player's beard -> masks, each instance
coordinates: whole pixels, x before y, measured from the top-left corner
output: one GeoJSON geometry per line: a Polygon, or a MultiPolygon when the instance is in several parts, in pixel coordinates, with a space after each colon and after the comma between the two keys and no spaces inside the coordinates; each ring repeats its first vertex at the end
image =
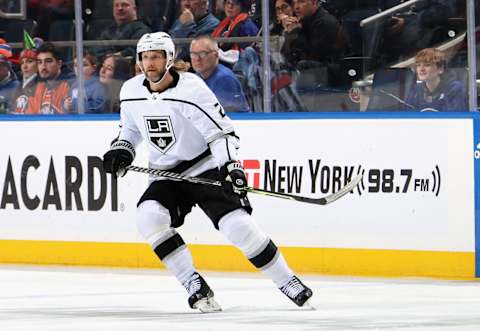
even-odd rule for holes
{"type": "Polygon", "coordinates": [[[153,82],[157,82],[161,80],[164,76],[165,72],[165,69],[164,69],[160,71],[154,71],[146,72],[147,79],[153,82]]]}

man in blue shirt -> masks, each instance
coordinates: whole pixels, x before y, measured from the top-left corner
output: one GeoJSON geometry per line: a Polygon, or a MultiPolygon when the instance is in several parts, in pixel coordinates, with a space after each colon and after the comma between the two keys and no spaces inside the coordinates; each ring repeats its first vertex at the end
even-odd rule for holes
{"type": "MultiPolygon", "coordinates": [[[[208,11],[208,0],[189,0],[184,3],[185,7],[180,15],[171,28],[169,34],[174,38],[191,38],[212,33],[219,23],[218,19],[208,11]]],[[[177,53],[177,58],[187,61],[189,61],[188,52],[188,43],[187,45],[181,46],[177,53]]]]}
{"type": "Polygon", "coordinates": [[[219,63],[218,46],[217,42],[211,36],[205,35],[192,40],[190,47],[190,55],[193,68],[198,75],[203,79],[216,96],[226,112],[249,112],[250,108],[244,95],[240,81],[230,69],[219,63]]]}

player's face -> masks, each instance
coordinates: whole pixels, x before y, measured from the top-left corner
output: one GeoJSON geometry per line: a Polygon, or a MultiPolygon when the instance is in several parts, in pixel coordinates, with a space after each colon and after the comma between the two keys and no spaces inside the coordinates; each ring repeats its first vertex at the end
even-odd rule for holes
{"type": "Polygon", "coordinates": [[[417,76],[420,81],[427,81],[431,80],[436,79],[443,73],[443,69],[444,68],[440,67],[433,63],[429,63],[421,62],[416,64],[416,68],[417,76]]]}
{"type": "Polygon", "coordinates": [[[31,76],[36,73],[37,73],[37,64],[36,59],[30,58],[22,58],[21,63],[21,71],[24,78],[30,77],[31,76]]]}
{"type": "Polygon", "coordinates": [[[60,73],[62,62],[61,60],[57,60],[49,51],[44,53],[39,53],[37,57],[38,75],[43,79],[52,79],[58,76],[60,73]]]}
{"type": "Polygon", "coordinates": [[[161,51],[146,51],[141,53],[141,60],[142,58],[141,64],[143,68],[144,73],[150,81],[157,81],[161,79],[165,73],[165,69],[167,60],[165,54],[165,52],[161,51]]]}

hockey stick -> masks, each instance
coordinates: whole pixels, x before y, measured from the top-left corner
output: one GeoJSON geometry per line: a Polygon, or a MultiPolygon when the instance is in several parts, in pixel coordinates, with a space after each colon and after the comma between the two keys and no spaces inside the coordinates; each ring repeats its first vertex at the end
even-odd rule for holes
{"type": "MultiPolygon", "coordinates": [[[[356,187],[360,183],[363,176],[363,172],[355,177],[338,191],[329,195],[319,198],[313,198],[278,192],[269,191],[251,187],[244,189],[248,192],[286,199],[320,205],[326,205],[335,201],[344,196],[356,187]]],[[[169,178],[199,184],[218,186],[222,186],[222,182],[220,181],[207,178],[195,177],[191,177],[163,170],[140,167],[131,165],[126,167],[126,169],[136,172],[148,174],[156,176],[169,178]]]]}

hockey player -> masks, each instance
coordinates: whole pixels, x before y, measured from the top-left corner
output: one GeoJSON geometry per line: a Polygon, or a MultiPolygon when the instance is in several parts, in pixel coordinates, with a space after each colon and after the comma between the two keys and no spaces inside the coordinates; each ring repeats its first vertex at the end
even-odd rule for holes
{"type": "Polygon", "coordinates": [[[175,47],[169,35],[163,32],[144,34],[137,43],[137,61],[143,73],[125,82],[120,92],[121,108],[121,127],[118,139],[113,142],[110,150],[103,156],[103,164],[106,171],[114,176],[124,176],[126,167],[132,163],[135,157],[135,148],[142,140],[148,144],[150,166],[190,176],[199,176],[227,181],[224,187],[215,187],[150,176],[150,185],[139,200],[137,210],[137,227],[160,259],[188,291],[190,308],[206,312],[222,310],[214,299],[214,293],[200,274],[195,270],[190,252],[176,229],[183,224],[185,217],[197,203],[221,233],[234,245],[242,251],[252,264],[273,280],[276,286],[298,306],[303,306],[312,295],[312,291],[301,282],[293,273],[273,241],[259,229],[251,215],[252,209],[244,191],[247,184],[244,171],[238,159],[239,138],[235,134],[233,125],[214,95],[197,75],[180,71],[174,63],[175,47]]]}

